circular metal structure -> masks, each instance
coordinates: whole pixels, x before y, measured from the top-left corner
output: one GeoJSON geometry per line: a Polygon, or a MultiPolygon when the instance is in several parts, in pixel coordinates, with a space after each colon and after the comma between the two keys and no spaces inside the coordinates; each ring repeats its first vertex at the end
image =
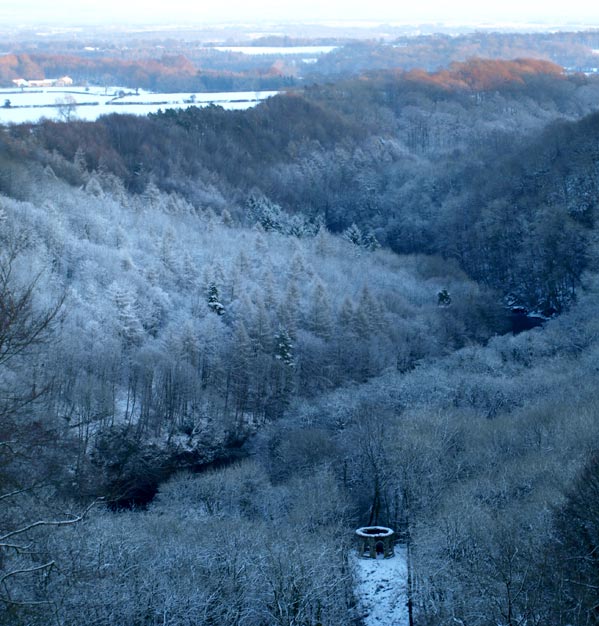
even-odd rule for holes
{"type": "Polygon", "coordinates": [[[394,556],[394,550],[395,532],[390,528],[379,526],[369,526],[359,528],[355,531],[358,541],[358,555],[365,558],[376,558],[380,555],[385,558],[389,558],[394,556]]]}

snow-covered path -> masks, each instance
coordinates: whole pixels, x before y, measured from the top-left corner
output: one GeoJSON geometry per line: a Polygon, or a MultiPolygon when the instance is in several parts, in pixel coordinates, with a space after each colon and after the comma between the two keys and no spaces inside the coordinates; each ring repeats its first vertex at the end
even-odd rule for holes
{"type": "Polygon", "coordinates": [[[408,626],[407,593],[407,568],[405,548],[396,545],[395,550],[395,556],[388,559],[379,558],[375,559],[360,558],[356,555],[352,558],[356,581],[356,596],[358,603],[359,613],[363,618],[365,626],[408,626]]]}

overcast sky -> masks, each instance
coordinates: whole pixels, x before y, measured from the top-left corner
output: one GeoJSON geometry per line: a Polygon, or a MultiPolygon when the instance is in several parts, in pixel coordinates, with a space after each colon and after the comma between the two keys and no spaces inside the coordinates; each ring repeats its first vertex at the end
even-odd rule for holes
{"type": "Polygon", "coordinates": [[[5,22],[100,23],[117,23],[121,22],[187,24],[191,22],[284,21],[358,20],[408,22],[425,22],[448,21],[464,23],[497,22],[520,22],[524,21],[599,24],[599,2],[592,0],[503,0],[494,2],[463,0],[302,0],[296,2],[281,0],[85,0],[0,0],[0,19],[5,22]]]}

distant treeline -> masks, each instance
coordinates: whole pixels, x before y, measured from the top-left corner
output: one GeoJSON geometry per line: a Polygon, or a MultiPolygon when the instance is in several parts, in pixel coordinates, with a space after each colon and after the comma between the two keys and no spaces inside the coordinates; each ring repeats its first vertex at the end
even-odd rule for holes
{"type": "Polygon", "coordinates": [[[476,57],[508,60],[516,58],[533,58],[553,62],[571,71],[588,72],[598,67],[599,32],[588,32],[523,33],[476,32],[455,36],[444,34],[399,37],[393,41],[336,39],[332,38],[314,40],[282,37],[266,37],[252,41],[250,45],[275,46],[338,45],[331,53],[319,55],[316,62],[304,63],[302,58],[284,54],[250,55],[231,50],[221,51],[194,40],[186,41],[176,38],[152,38],[140,41],[130,40],[126,46],[119,46],[113,41],[98,41],[96,46],[82,49],[79,41],[37,41],[34,47],[26,42],[14,43],[11,53],[0,57],[0,85],[8,85],[13,78],[39,78],[68,74],[77,81],[167,91],[186,91],[250,89],[271,89],[299,82],[321,82],[330,78],[354,76],[366,71],[423,69],[427,71],[437,71],[455,62],[463,62],[476,57]]]}
{"type": "Polygon", "coordinates": [[[270,67],[245,70],[204,68],[195,65],[183,55],[166,55],[159,59],[132,60],[112,58],[94,58],[70,55],[30,54],[9,54],[0,57],[0,85],[11,85],[13,79],[22,78],[27,79],[70,75],[77,84],[87,84],[112,86],[117,85],[159,91],[175,92],[180,91],[224,91],[247,90],[270,90],[292,85],[293,79],[283,74],[280,67],[271,64],[270,67]]]}
{"type": "Polygon", "coordinates": [[[306,69],[310,78],[325,75],[348,75],[375,69],[391,69],[395,68],[412,69],[423,68],[429,71],[435,71],[457,61],[464,61],[476,57],[508,60],[519,57],[537,58],[551,61],[574,71],[586,71],[599,66],[599,58],[593,51],[599,48],[599,32],[595,30],[583,32],[529,33],[474,32],[457,36],[444,34],[399,37],[391,44],[374,41],[359,41],[351,43],[320,58],[318,63],[306,69]]]}

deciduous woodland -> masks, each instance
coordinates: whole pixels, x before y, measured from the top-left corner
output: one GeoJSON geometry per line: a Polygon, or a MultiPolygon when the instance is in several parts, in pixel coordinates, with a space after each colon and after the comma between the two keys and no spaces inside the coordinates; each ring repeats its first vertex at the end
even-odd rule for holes
{"type": "Polygon", "coordinates": [[[599,623],[599,421],[597,417],[599,362],[599,243],[596,223],[599,179],[599,81],[565,73],[551,62],[524,60],[458,62],[440,71],[378,71],[276,96],[246,112],[194,107],[142,117],[110,115],[93,122],[50,122],[0,129],[0,625],[213,626],[340,626],[360,623],[349,559],[353,528],[373,524],[392,527],[410,547],[414,624],[425,626],[585,625],[599,623]],[[542,326],[513,333],[513,312],[536,314],[542,326]]]}

